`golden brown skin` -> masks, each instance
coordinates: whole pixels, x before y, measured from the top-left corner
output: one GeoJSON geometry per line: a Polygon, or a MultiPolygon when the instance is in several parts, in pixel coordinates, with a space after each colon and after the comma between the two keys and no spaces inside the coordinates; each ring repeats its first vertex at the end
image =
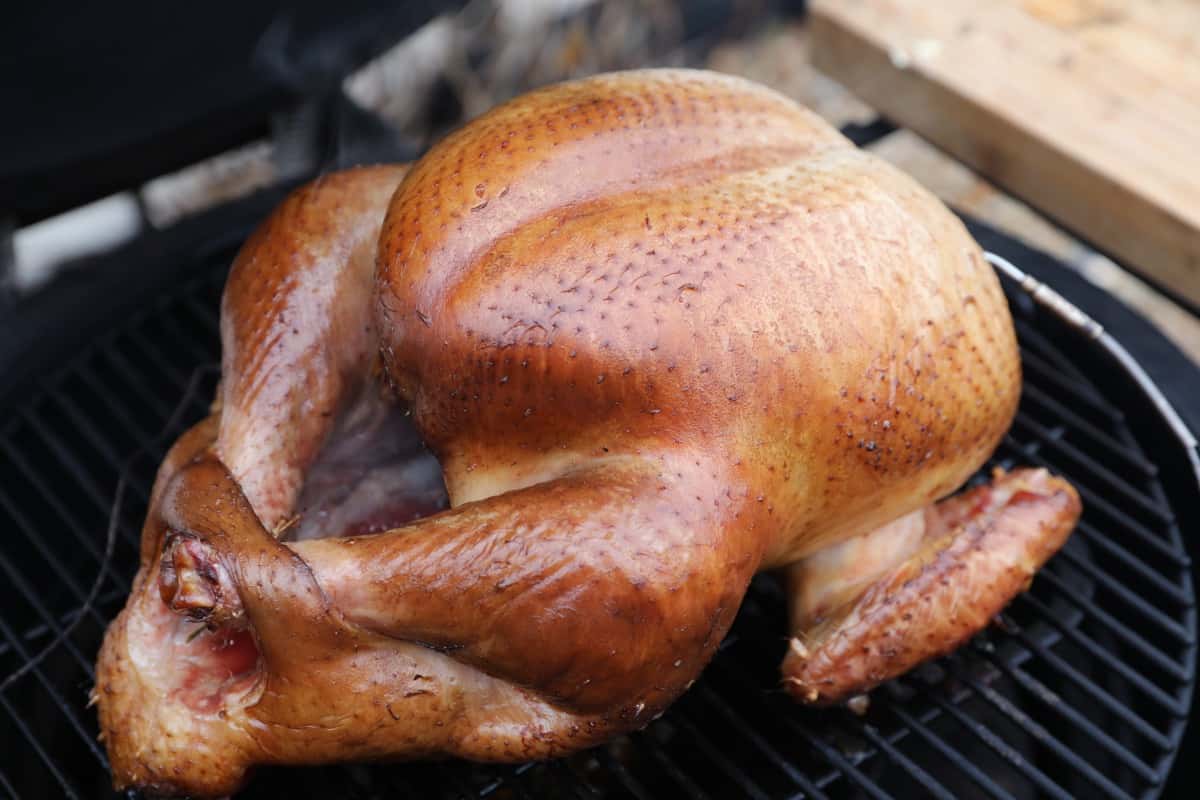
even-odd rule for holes
{"type": "Polygon", "coordinates": [[[221,410],[216,453],[233,473],[265,525],[272,530],[291,512],[305,470],[316,456],[340,406],[365,381],[379,342],[371,309],[373,267],[383,211],[408,167],[381,166],[323,177],[292,194],[246,242],[228,279],[222,303],[222,385],[218,394],[221,410]]]}
{"type": "MultiPolygon", "coordinates": [[[[183,438],[161,468],[143,536],[142,567],[130,603],[108,632],[98,667],[97,697],[116,784],[206,796],[234,791],[254,764],[441,755],[511,761],[564,754],[649,722],[695,679],[728,629],[754,572],[791,564],[923,507],[953,491],[984,461],[1012,420],[1021,381],[1014,335],[999,283],[959,221],[911,179],[851,145],[814,115],[762,87],[713,74],[666,70],[614,74],[543,89],[502,106],[447,138],[414,166],[356,170],[317,181],[285,202],[238,254],[222,305],[223,381],[215,414],[183,438]],[[441,465],[451,509],[381,534],[287,541],[298,497],[339,416],[382,401],[401,403],[441,465]],[[192,619],[214,629],[189,642],[192,619]]],[[[970,587],[979,604],[1004,605],[1016,587],[970,587]]]]}

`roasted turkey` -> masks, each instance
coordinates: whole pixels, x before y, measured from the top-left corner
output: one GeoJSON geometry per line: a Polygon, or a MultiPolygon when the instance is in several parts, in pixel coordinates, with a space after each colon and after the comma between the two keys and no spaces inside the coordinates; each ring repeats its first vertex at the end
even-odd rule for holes
{"type": "Polygon", "coordinates": [[[179,439],[161,464],[142,535],[141,567],[126,607],[109,629],[100,653],[94,694],[116,785],[169,794],[220,795],[238,790],[253,765],[431,757],[518,761],[564,755],[649,723],[693,683],[724,637],[755,572],[780,569],[788,586],[793,638],[781,636],[782,684],[802,703],[838,703],[960,644],[998,612],[1066,540],[1081,508],[1071,486],[1039,469],[995,474],[992,484],[944,500],[986,461],[1011,422],[1021,386],[1013,324],[996,276],[958,219],[913,180],[851,144],[811,112],[760,86],[711,73],[664,70],[617,73],[542,89],[501,106],[448,137],[412,166],[373,166],[325,176],[291,194],[241,249],[221,305],[222,379],[211,414],[179,439]]]}

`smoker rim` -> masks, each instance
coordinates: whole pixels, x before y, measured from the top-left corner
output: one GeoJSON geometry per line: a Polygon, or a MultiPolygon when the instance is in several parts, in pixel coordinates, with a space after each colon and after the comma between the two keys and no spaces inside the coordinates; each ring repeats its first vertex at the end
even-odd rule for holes
{"type": "Polygon", "coordinates": [[[1132,376],[1138,386],[1163,417],[1184,447],[1199,489],[1200,487],[1200,443],[1170,402],[1140,364],[1121,343],[1106,331],[1104,327],[1045,283],[1019,269],[1005,258],[986,250],[985,257],[997,271],[1013,280],[1041,306],[1109,352],[1132,376]]]}

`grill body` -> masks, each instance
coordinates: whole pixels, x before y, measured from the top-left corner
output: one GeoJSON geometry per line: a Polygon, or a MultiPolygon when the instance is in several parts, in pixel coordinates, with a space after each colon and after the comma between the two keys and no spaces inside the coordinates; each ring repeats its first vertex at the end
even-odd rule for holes
{"type": "MultiPolygon", "coordinates": [[[[569,759],[514,767],[454,762],[261,770],[246,797],[306,796],[341,797],[829,797],[1151,798],[1159,795],[1183,735],[1195,676],[1195,596],[1183,532],[1200,530],[1195,445],[1140,369],[1081,316],[1014,271],[1001,270],[1020,339],[1025,375],[1023,398],[1015,425],[989,466],[1041,465],[1066,476],[1079,488],[1085,510],[1078,532],[999,621],[960,651],[876,690],[866,715],[796,707],[776,686],[786,629],[781,589],[770,576],[757,577],[728,639],[700,681],[661,718],[643,730],[569,759]]],[[[236,245],[277,196],[267,194],[134,246],[135,280],[109,279],[121,302],[99,304],[91,291],[76,290],[60,308],[78,310],[41,338],[25,330],[27,353],[8,362],[25,380],[0,394],[0,677],[0,793],[18,797],[107,797],[112,791],[94,714],[86,709],[95,653],[106,623],[122,605],[136,567],[139,531],[155,469],[173,438],[206,412],[218,375],[218,299],[236,245]],[[112,557],[106,557],[104,533],[113,521],[112,557]],[[84,604],[99,573],[96,603],[84,604]]],[[[994,250],[1004,241],[981,236],[994,250]]]]}

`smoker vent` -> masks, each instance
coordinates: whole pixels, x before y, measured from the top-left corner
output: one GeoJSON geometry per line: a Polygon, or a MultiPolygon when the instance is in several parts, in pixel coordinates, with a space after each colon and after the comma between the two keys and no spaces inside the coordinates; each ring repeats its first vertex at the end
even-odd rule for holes
{"type": "MultiPolygon", "coordinates": [[[[1079,489],[1086,509],[1077,533],[995,625],[958,652],[876,690],[865,715],[798,708],[779,689],[777,667],[786,644],[783,596],[773,578],[757,577],[730,635],[700,681],[661,718],[639,732],[571,758],[515,767],[454,762],[261,770],[246,797],[690,797],[812,798],[963,797],[1142,798],[1157,797],[1177,749],[1191,702],[1195,649],[1194,592],[1176,515],[1198,503],[1194,478],[1171,482],[1159,446],[1150,447],[1145,419],[1161,420],[1165,412],[1138,389],[1127,365],[1083,328],[1034,298],[1033,285],[1005,276],[1025,363],[1025,387],[1018,419],[996,456],[998,465],[1043,465],[1068,477],[1079,489]]],[[[136,566],[140,526],[156,466],[176,434],[205,413],[216,381],[218,298],[233,248],[217,247],[177,269],[183,279],[57,365],[46,364],[35,390],[0,412],[0,681],[23,668],[77,617],[101,568],[96,601],[46,657],[0,689],[0,791],[15,798],[110,796],[109,775],[94,713],[86,709],[94,657],[106,623],[121,607],[136,566]],[[106,565],[104,537],[116,499],[112,561],[106,565]]]]}

